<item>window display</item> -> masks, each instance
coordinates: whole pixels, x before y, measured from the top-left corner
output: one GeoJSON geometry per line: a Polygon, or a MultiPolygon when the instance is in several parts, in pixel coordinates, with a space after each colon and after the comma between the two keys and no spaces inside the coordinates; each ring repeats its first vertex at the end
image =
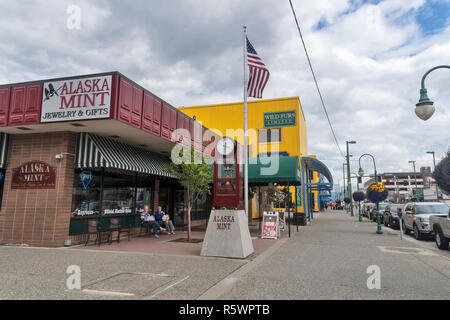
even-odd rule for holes
{"type": "Polygon", "coordinates": [[[100,214],[100,209],[101,179],[102,172],[99,170],[75,170],[74,183],[72,201],[72,217],[97,216],[100,214]]]}
{"type": "Polygon", "coordinates": [[[124,171],[112,170],[105,170],[104,175],[103,200],[102,203],[102,213],[104,216],[109,215],[128,215],[134,213],[134,205],[136,181],[136,173],[124,171]]]}

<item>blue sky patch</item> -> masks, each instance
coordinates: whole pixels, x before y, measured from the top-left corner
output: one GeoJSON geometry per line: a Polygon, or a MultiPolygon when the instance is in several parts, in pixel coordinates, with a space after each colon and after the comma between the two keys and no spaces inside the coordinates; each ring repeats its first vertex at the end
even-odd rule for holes
{"type": "Polygon", "coordinates": [[[438,0],[428,0],[426,4],[419,9],[416,15],[416,20],[420,27],[422,31],[425,35],[430,35],[438,33],[448,26],[450,21],[449,17],[450,9],[450,1],[446,0],[436,1],[438,0]]]}

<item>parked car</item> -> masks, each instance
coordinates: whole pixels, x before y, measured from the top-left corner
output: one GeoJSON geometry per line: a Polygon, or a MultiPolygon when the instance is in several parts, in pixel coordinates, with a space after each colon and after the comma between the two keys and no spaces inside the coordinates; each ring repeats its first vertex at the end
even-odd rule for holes
{"type": "Polygon", "coordinates": [[[363,207],[362,208],[362,215],[365,217],[369,218],[371,212],[375,206],[375,204],[373,203],[364,203],[363,207]]]}
{"type": "Polygon", "coordinates": [[[419,240],[427,236],[432,236],[432,229],[430,225],[430,216],[444,214],[448,214],[449,207],[445,203],[435,202],[410,202],[405,205],[403,214],[402,219],[404,231],[405,234],[409,234],[413,230],[414,237],[419,240]]]}
{"type": "Polygon", "coordinates": [[[400,224],[399,221],[398,210],[402,211],[403,209],[403,204],[395,204],[391,203],[385,207],[385,209],[383,213],[383,222],[385,226],[388,226],[392,228],[399,228],[400,224]]]}
{"type": "Polygon", "coordinates": [[[450,232],[450,209],[447,214],[438,215],[434,215],[430,216],[430,225],[435,237],[436,244],[439,249],[445,250],[449,250],[450,232]]]}
{"type": "MultiPolygon", "coordinates": [[[[381,223],[383,223],[383,213],[387,205],[388,207],[389,203],[380,203],[378,204],[379,210],[381,223]]],[[[377,222],[377,208],[375,203],[371,213],[371,219],[372,221],[377,222]]]]}

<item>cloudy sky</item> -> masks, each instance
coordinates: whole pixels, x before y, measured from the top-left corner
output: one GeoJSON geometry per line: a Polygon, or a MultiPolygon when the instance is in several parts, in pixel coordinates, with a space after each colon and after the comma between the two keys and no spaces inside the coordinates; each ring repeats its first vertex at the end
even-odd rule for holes
{"type": "MultiPolygon", "coordinates": [[[[263,98],[300,96],[307,122],[309,151],[327,164],[334,174],[336,182],[342,179],[342,157],[333,139],[310,72],[288,0],[178,0],[124,1],[28,0],[14,1],[0,0],[0,84],[64,76],[118,70],[175,106],[183,106],[242,101],[242,25],[247,23],[249,39],[269,67],[271,75],[263,98]],[[80,8],[80,28],[70,28],[71,15],[68,10],[73,4],[80,8]]],[[[428,69],[437,65],[450,64],[450,0],[314,0],[292,0],[323,96],[342,151],[345,152],[345,140],[357,140],[357,145],[351,145],[352,173],[358,170],[357,160],[362,153],[371,153],[376,157],[378,172],[399,171],[413,171],[407,160],[417,160],[417,166],[432,165],[432,158],[426,151],[435,151],[439,160],[450,146],[450,71],[445,69],[435,71],[427,79],[426,86],[436,108],[435,116],[425,122],[415,117],[414,106],[418,101],[421,77],[428,69]]],[[[361,161],[366,172],[372,170],[371,159],[361,161]]]]}

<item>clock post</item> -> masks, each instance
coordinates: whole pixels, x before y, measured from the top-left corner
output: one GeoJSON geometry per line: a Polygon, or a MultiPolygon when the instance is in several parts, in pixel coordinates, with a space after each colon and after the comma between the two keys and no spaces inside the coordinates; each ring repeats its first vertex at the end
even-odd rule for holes
{"type": "Polygon", "coordinates": [[[243,171],[242,154],[243,150],[240,144],[229,137],[224,137],[218,141],[216,148],[216,154],[214,163],[213,209],[210,216],[201,252],[201,256],[209,256],[239,258],[245,258],[254,252],[253,246],[248,227],[248,219],[244,209],[243,171]]]}

